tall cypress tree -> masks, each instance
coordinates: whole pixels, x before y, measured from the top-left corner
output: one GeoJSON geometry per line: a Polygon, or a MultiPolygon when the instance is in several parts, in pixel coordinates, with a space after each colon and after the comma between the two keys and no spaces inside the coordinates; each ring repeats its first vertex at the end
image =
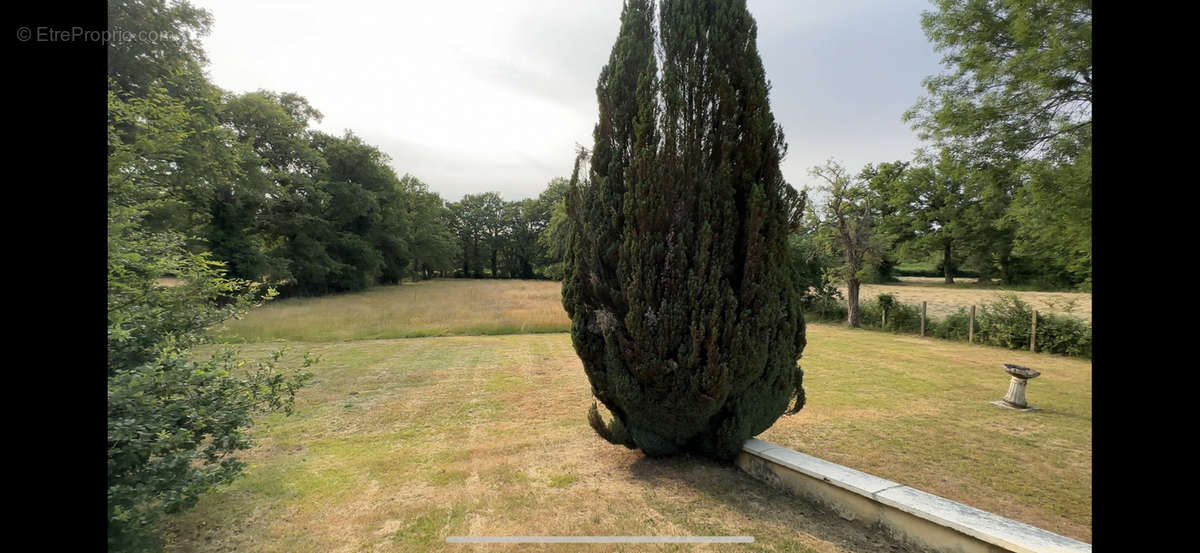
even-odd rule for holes
{"type": "Polygon", "coordinates": [[[769,428],[796,396],[795,412],[803,406],[802,370],[796,364],[806,343],[798,284],[786,259],[790,204],[797,196],[783,180],[778,165],[787,148],[768,105],[768,86],[756,46],[756,26],[743,1],[662,0],[656,37],[652,4],[647,0],[628,0],[622,12],[620,33],[598,82],[599,121],[595,128],[589,180],[572,179],[567,212],[572,222],[562,300],[572,320],[572,338],[597,399],[614,415],[605,423],[594,406],[588,418],[600,436],[657,457],[689,450],[727,460],[736,456],[745,440],[769,428]]]}

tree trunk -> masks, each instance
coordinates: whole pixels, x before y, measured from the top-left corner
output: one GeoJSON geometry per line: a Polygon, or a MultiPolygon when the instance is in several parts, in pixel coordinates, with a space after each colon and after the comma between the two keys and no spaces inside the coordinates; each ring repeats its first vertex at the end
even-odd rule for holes
{"type": "Polygon", "coordinates": [[[491,270],[492,278],[499,278],[498,268],[497,263],[497,250],[492,248],[491,255],[491,270]]]}
{"type": "Polygon", "coordinates": [[[468,278],[470,274],[469,261],[470,257],[469,252],[470,254],[469,246],[471,245],[467,242],[464,242],[462,256],[463,254],[463,271],[462,278],[468,278]]]}
{"type": "Polygon", "coordinates": [[[860,326],[858,309],[859,299],[859,293],[861,284],[859,280],[854,279],[847,282],[848,294],[848,325],[853,328],[857,328],[860,326]]]}
{"type": "Polygon", "coordinates": [[[1000,270],[1000,276],[1002,284],[1006,285],[1010,285],[1014,284],[1014,269],[1012,265],[1011,257],[1009,255],[1002,253],[999,258],[998,263],[1000,270]]]}
{"type": "Polygon", "coordinates": [[[480,249],[478,241],[477,241],[472,244],[472,261],[474,278],[482,278],[482,265],[480,257],[480,249]]]}
{"type": "Polygon", "coordinates": [[[951,267],[951,242],[947,240],[944,244],[943,260],[945,284],[954,284],[951,267]]]}

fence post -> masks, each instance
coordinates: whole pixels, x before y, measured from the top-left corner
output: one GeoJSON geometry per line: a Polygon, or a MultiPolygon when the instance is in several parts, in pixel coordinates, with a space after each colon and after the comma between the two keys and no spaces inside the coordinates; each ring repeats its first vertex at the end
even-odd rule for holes
{"type": "Polygon", "coordinates": [[[921,337],[925,337],[926,319],[926,312],[927,302],[922,300],[921,320],[920,327],[920,333],[921,337]]]}
{"type": "Polygon", "coordinates": [[[973,338],[975,323],[976,306],[971,304],[970,309],[969,336],[969,343],[973,343],[973,338]]]}
{"type": "Polygon", "coordinates": [[[1038,310],[1033,310],[1031,330],[1030,351],[1032,352],[1036,352],[1036,332],[1037,328],[1038,310]]]}
{"type": "Polygon", "coordinates": [[[886,313],[887,315],[886,309],[883,309],[882,312],[881,326],[881,330],[885,330],[886,328],[886,313]]]}

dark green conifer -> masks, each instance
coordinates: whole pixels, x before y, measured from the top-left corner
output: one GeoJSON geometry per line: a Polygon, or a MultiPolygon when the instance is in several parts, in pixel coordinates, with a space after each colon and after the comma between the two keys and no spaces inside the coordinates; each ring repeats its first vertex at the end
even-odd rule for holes
{"type": "Polygon", "coordinates": [[[796,194],[783,179],[778,165],[787,148],[768,104],[768,86],[756,47],[756,27],[742,0],[662,0],[656,38],[653,7],[649,0],[628,0],[622,12],[620,33],[597,85],[599,111],[588,179],[573,178],[567,204],[571,227],[562,302],[572,319],[572,338],[597,399],[614,415],[606,424],[594,406],[588,420],[605,439],[661,457],[689,449],[724,460],[735,458],[745,440],[769,428],[796,397],[794,412],[803,406],[802,372],[797,364],[806,341],[797,285],[786,258],[789,217],[796,194]]]}

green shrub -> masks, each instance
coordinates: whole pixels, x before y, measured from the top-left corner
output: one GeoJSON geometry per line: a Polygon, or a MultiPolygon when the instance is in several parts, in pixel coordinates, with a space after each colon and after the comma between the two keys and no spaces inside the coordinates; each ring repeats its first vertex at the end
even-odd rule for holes
{"type": "MultiPolygon", "coordinates": [[[[1033,309],[1015,294],[1001,294],[996,300],[981,307],[977,321],[977,337],[981,342],[1013,349],[1029,349],[1033,309]]],[[[1069,316],[1039,313],[1036,343],[1036,351],[1091,358],[1092,331],[1089,324],[1069,316]]]]}
{"type": "Polygon", "coordinates": [[[1029,344],[1033,309],[1014,293],[1001,294],[992,302],[982,305],[978,312],[976,335],[981,342],[1013,349],[1028,348],[1029,344]]]}
{"type": "Polygon", "coordinates": [[[1084,322],[1069,316],[1050,314],[1043,315],[1039,313],[1036,341],[1036,347],[1037,351],[1087,358],[1092,358],[1092,331],[1091,326],[1084,322]]]}
{"type": "Polygon", "coordinates": [[[910,333],[916,334],[920,332],[921,323],[920,318],[920,307],[913,305],[901,304],[897,303],[887,310],[886,329],[893,332],[910,333]]]}
{"type": "Polygon", "coordinates": [[[927,321],[927,331],[936,338],[960,341],[967,341],[969,331],[970,317],[965,308],[959,308],[957,312],[947,316],[940,320],[931,320],[927,321]]]}
{"type": "Polygon", "coordinates": [[[881,310],[885,312],[890,311],[897,303],[893,295],[889,294],[879,294],[876,300],[881,310]]]}
{"type": "Polygon", "coordinates": [[[816,322],[833,322],[846,321],[848,314],[848,310],[845,299],[838,288],[831,283],[827,283],[819,290],[813,288],[802,296],[801,305],[806,320],[816,322]]]}
{"type": "Polygon", "coordinates": [[[860,323],[863,328],[888,330],[892,332],[911,333],[915,334],[920,332],[920,311],[918,306],[901,304],[890,294],[880,294],[876,299],[864,302],[860,306],[860,323]],[[886,326],[883,325],[883,313],[885,309],[887,313],[886,320],[886,326]]]}
{"type": "Polygon", "coordinates": [[[872,329],[880,329],[882,320],[881,315],[882,311],[880,306],[878,300],[860,300],[859,308],[859,323],[861,328],[872,329]]]}

